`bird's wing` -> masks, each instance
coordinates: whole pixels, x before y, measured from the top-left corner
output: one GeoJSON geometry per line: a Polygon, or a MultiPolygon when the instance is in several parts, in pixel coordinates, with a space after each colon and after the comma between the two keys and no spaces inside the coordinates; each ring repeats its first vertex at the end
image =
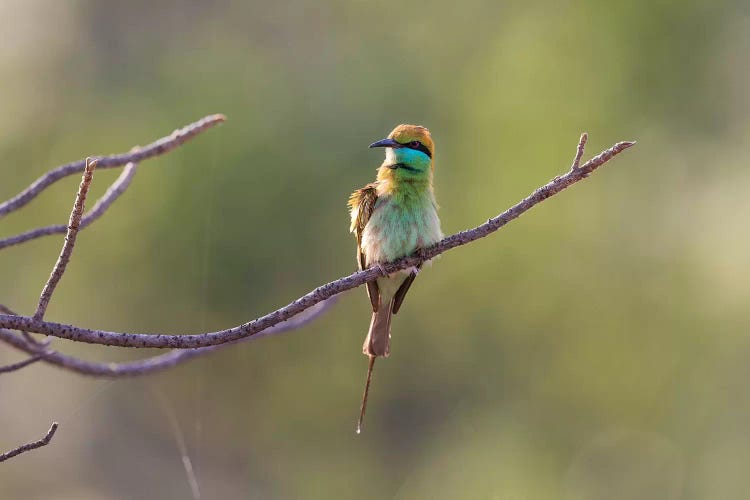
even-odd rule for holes
{"type": "MultiPolygon", "coordinates": [[[[363,231],[371,216],[378,198],[377,193],[376,184],[371,183],[353,193],[350,197],[348,203],[351,215],[351,222],[350,231],[355,234],[357,241],[357,260],[360,271],[366,269],[366,256],[363,251],[361,244],[363,231]]],[[[376,281],[367,282],[367,290],[372,306],[373,312],[377,312],[379,303],[379,290],[376,281]]]]}

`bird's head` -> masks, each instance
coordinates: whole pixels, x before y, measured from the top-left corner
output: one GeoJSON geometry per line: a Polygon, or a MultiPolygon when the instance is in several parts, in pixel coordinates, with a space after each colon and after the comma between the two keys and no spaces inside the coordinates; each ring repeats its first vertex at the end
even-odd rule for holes
{"type": "Polygon", "coordinates": [[[368,147],[386,147],[386,158],[380,169],[390,169],[390,176],[396,179],[408,179],[429,178],[433,167],[434,144],[428,129],[423,126],[402,124],[397,126],[385,139],[373,143],[368,147]]]}

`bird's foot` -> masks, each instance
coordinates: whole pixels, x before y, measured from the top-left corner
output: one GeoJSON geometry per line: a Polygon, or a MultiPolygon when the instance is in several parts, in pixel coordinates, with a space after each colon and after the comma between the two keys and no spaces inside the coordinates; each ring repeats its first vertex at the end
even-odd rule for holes
{"type": "Polygon", "coordinates": [[[385,269],[382,263],[378,262],[374,264],[374,267],[376,267],[381,275],[381,276],[386,277],[390,276],[389,275],[385,270],[385,269]]]}

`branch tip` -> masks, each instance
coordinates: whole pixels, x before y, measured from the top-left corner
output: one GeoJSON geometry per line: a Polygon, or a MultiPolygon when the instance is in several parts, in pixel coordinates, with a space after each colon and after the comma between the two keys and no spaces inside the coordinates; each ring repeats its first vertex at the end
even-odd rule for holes
{"type": "Polygon", "coordinates": [[[571,167],[571,171],[577,170],[580,166],[580,162],[584,153],[585,146],[587,142],[588,138],[588,134],[585,132],[583,132],[580,137],[573,163],[571,167]]]}
{"type": "Polygon", "coordinates": [[[41,441],[43,444],[41,445],[45,445],[49,443],[56,432],[59,426],[58,421],[57,423],[56,421],[52,423],[50,428],[45,436],[41,441]]]}
{"type": "Polygon", "coordinates": [[[57,422],[53,422],[50,428],[44,437],[36,441],[24,444],[14,449],[0,455],[0,463],[28,451],[48,445],[55,434],[59,425],[57,422]]]}

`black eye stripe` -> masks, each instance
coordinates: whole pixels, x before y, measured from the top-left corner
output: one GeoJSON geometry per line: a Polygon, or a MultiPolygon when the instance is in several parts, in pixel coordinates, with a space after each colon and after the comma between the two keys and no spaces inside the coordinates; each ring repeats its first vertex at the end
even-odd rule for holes
{"type": "Polygon", "coordinates": [[[411,142],[405,143],[400,143],[403,147],[420,151],[427,155],[430,158],[432,158],[432,155],[430,151],[425,145],[418,141],[412,141],[411,142]],[[412,142],[415,142],[418,144],[416,146],[412,146],[412,142]]]}

